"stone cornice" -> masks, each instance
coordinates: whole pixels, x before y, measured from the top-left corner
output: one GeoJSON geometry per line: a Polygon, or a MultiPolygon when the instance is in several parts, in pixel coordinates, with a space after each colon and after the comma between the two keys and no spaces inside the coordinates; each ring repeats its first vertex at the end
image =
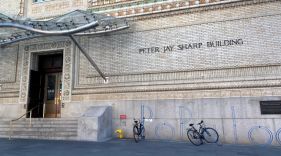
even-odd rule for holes
{"type": "Polygon", "coordinates": [[[165,17],[174,16],[178,15],[194,13],[199,12],[203,12],[211,10],[216,10],[230,8],[239,7],[243,6],[259,4],[264,3],[268,3],[272,2],[281,1],[281,0],[246,0],[244,1],[232,2],[226,3],[220,4],[222,3],[218,3],[218,5],[208,5],[197,7],[182,9],[169,10],[165,12],[164,11],[158,12],[154,12],[147,14],[143,14],[130,17],[126,16],[123,17],[125,17],[129,20],[137,21],[151,19],[165,17]]]}
{"type": "Polygon", "coordinates": [[[99,5],[92,6],[92,2],[93,4],[92,0],[89,0],[88,7],[87,9],[89,10],[90,9],[102,8],[107,7],[112,7],[117,5],[121,5],[133,3],[137,3],[145,1],[146,0],[141,0],[127,1],[123,2],[125,1],[123,1],[112,3],[107,4],[99,5]]]}
{"type": "Polygon", "coordinates": [[[72,90],[72,95],[85,94],[90,94],[111,93],[116,93],[137,92],[145,92],[166,91],[177,91],[196,90],[217,89],[247,88],[264,87],[277,87],[281,86],[281,80],[277,79],[272,79],[274,80],[269,80],[249,81],[240,81],[220,82],[201,83],[185,84],[165,85],[153,85],[135,86],[131,86],[125,87],[127,86],[119,87],[105,88],[85,89],[76,89],[72,90]]]}
{"type": "Polygon", "coordinates": [[[271,87],[267,88],[254,88],[232,89],[225,89],[203,90],[181,91],[156,92],[150,92],[144,93],[146,92],[139,93],[141,92],[127,93],[119,93],[97,94],[74,95],[72,99],[73,102],[89,101],[93,101],[120,100],[139,100],[166,99],[189,99],[212,98],[220,98],[253,97],[263,97],[280,96],[281,94],[281,88],[279,87],[271,87]]]}

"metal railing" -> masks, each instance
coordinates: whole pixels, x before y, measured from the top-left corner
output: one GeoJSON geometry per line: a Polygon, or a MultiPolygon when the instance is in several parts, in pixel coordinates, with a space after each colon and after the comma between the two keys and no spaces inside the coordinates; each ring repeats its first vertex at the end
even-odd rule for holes
{"type": "Polygon", "coordinates": [[[28,118],[30,118],[29,129],[31,126],[32,112],[33,110],[41,105],[43,105],[43,117],[44,119],[45,109],[45,103],[43,104],[39,104],[24,114],[18,118],[16,119],[11,120],[10,123],[9,139],[10,141],[12,133],[12,129],[13,121],[16,121],[20,119],[24,116],[28,114],[29,113],[30,113],[30,117],[28,118]]]}

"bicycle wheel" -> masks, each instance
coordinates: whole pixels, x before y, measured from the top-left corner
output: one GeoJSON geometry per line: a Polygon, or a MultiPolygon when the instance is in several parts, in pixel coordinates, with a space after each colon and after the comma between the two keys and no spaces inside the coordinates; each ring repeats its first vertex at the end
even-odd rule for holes
{"type": "Polygon", "coordinates": [[[196,131],[192,130],[188,130],[187,133],[188,138],[192,144],[196,145],[194,146],[200,146],[198,145],[202,144],[202,140],[200,134],[196,131]]]}
{"type": "Polygon", "coordinates": [[[209,143],[216,143],[218,141],[219,137],[218,133],[212,128],[206,128],[205,130],[204,128],[203,137],[204,135],[204,140],[209,143]]]}
{"type": "Polygon", "coordinates": [[[137,142],[140,140],[140,133],[138,128],[136,127],[138,126],[134,126],[133,129],[134,140],[137,142]]]}

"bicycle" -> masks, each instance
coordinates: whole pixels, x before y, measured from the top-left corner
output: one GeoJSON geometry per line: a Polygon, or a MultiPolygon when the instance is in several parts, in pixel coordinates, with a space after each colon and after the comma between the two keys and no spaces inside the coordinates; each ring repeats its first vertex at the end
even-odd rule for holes
{"type": "Polygon", "coordinates": [[[140,139],[140,138],[144,140],[145,138],[145,130],[144,126],[141,122],[140,120],[136,120],[134,119],[135,124],[132,125],[134,125],[133,127],[133,131],[134,139],[137,143],[140,139]]]}
{"type": "Polygon", "coordinates": [[[201,140],[204,140],[209,143],[217,143],[218,139],[219,139],[219,135],[218,135],[217,131],[212,128],[207,128],[204,126],[202,126],[203,122],[203,120],[201,120],[201,122],[196,125],[200,125],[199,132],[197,130],[193,125],[195,124],[190,124],[189,126],[193,127],[189,129],[187,129],[187,134],[188,138],[191,142],[193,144],[196,146],[203,144],[203,141],[201,140]]]}

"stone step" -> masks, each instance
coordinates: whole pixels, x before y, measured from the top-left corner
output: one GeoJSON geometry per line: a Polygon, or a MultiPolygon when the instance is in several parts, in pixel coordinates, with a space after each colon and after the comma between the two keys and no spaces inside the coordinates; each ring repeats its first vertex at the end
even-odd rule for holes
{"type": "MultiPolygon", "coordinates": [[[[42,127],[43,128],[49,128],[47,127],[54,128],[77,128],[78,124],[32,124],[31,127],[38,128],[42,127]]],[[[21,127],[28,128],[29,126],[29,124],[14,124],[13,123],[12,128],[17,127],[21,127]]],[[[1,125],[0,124],[0,128],[9,128],[10,126],[9,124],[3,125],[5,124],[1,125]]]]}
{"type": "MultiPolygon", "coordinates": [[[[57,128],[48,128],[50,127],[44,128],[45,127],[35,128],[31,127],[31,128],[12,127],[12,131],[39,131],[54,132],[52,131],[61,132],[67,132],[65,131],[70,132],[68,131],[72,132],[70,131],[75,132],[77,132],[77,127],[75,128],[70,128],[68,127],[64,128],[66,127],[59,128],[55,127],[57,128]]],[[[0,126],[0,131],[10,131],[10,128],[1,128],[0,126]]]]}
{"type": "MultiPolygon", "coordinates": [[[[61,120],[59,121],[64,120],[78,120],[78,118],[32,118],[32,120],[40,121],[42,120],[46,121],[44,120],[61,120]]],[[[10,121],[16,118],[0,118],[0,121],[10,121]]],[[[18,120],[22,121],[25,120],[29,120],[29,118],[22,118],[18,120]]]]}
{"type": "MultiPolygon", "coordinates": [[[[53,121],[33,121],[32,119],[31,124],[78,124],[78,120],[74,121],[75,120],[71,121],[57,121],[59,120],[53,121]]],[[[29,124],[29,121],[14,121],[13,124],[29,124]]],[[[6,124],[10,124],[11,123],[6,121],[2,122],[0,120],[0,125],[6,124]]]]}
{"type": "MultiPolygon", "coordinates": [[[[16,138],[31,139],[38,139],[53,140],[77,140],[77,135],[69,136],[35,136],[29,135],[31,136],[25,136],[15,135],[11,137],[11,139],[16,138]]],[[[0,135],[0,138],[7,138],[8,140],[8,136],[4,135],[0,135]]]]}
{"type": "MultiPolygon", "coordinates": [[[[28,118],[24,118],[13,122],[12,131],[12,138],[17,138],[38,139],[63,140],[77,140],[77,136],[78,118],[32,118],[31,126],[29,129],[30,119],[28,118]]],[[[0,137],[2,137],[9,138],[10,124],[11,119],[0,119],[0,137]]]]}
{"type": "MultiPolygon", "coordinates": [[[[67,132],[69,131],[63,132],[56,132],[52,131],[54,132],[38,131],[12,131],[12,136],[17,136],[15,135],[24,136],[77,136],[77,131],[73,132],[67,132]]],[[[0,131],[0,135],[9,136],[9,131],[0,131]]]]}

